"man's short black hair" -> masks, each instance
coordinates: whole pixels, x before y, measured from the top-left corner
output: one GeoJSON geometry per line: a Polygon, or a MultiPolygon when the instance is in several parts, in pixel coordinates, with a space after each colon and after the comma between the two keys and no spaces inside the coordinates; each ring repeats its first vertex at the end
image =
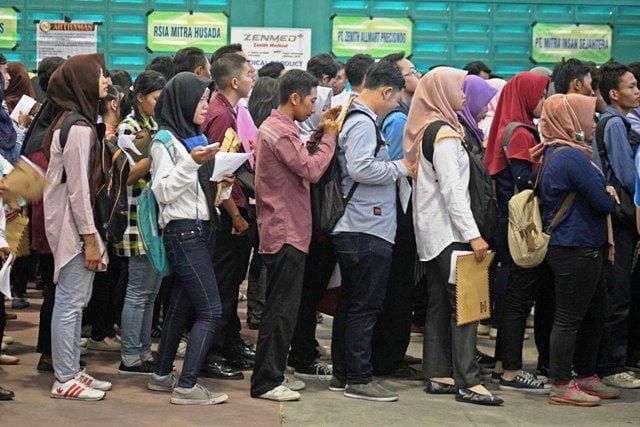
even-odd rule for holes
{"type": "Polygon", "coordinates": [[[150,70],[160,72],[168,82],[175,74],[175,69],[174,65],[173,60],[170,56],[157,56],[147,65],[146,70],[150,70]]]}
{"type": "Polygon", "coordinates": [[[318,54],[310,59],[307,63],[307,72],[313,75],[319,80],[324,76],[322,75],[327,75],[331,78],[335,78],[337,74],[338,69],[334,59],[331,55],[327,54],[318,54]]]}
{"type": "Polygon", "coordinates": [[[212,66],[219,58],[226,54],[233,53],[243,52],[242,45],[239,43],[228,44],[223,46],[218,49],[212,54],[210,62],[212,66]]]}
{"type": "Polygon", "coordinates": [[[399,67],[394,62],[386,61],[380,61],[370,67],[366,74],[365,87],[367,89],[377,89],[384,86],[390,86],[398,90],[404,89],[405,85],[405,80],[399,67]]]}
{"type": "Polygon", "coordinates": [[[556,64],[552,76],[552,80],[554,84],[556,93],[565,94],[569,91],[570,84],[574,79],[578,79],[582,83],[584,83],[584,78],[590,73],[590,69],[588,65],[582,61],[577,59],[572,58],[556,64]]]}
{"type": "Polygon", "coordinates": [[[301,98],[305,98],[310,94],[312,89],[318,85],[318,79],[313,75],[305,71],[297,69],[293,69],[288,71],[278,79],[279,85],[280,101],[280,105],[286,104],[292,94],[297,93],[301,98]]]}
{"type": "Polygon", "coordinates": [[[7,64],[7,60],[5,56],[1,53],[0,54],[0,65],[4,65],[7,64]]]}
{"type": "Polygon", "coordinates": [[[130,89],[133,85],[133,80],[130,74],[126,70],[120,69],[110,70],[109,73],[113,84],[118,86],[122,88],[130,89]]]}
{"type": "Polygon", "coordinates": [[[601,94],[606,103],[609,105],[611,104],[611,99],[609,95],[610,90],[615,89],[619,89],[620,80],[624,74],[632,70],[627,66],[614,61],[610,61],[602,66],[600,69],[600,82],[599,86],[601,94]]]}
{"type": "Polygon", "coordinates": [[[469,76],[470,75],[480,75],[482,71],[490,75],[492,70],[484,63],[481,61],[474,61],[464,65],[466,66],[462,69],[468,71],[469,76]]]}
{"type": "Polygon", "coordinates": [[[593,91],[595,92],[599,91],[600,75],[600,71],[596,63],[592,61],[583,61],[589,68],[590,73],[592,78],[591,86],[593,91]]]}
{"type": "Polygon", "coordinates": [[[397,52],[399,53],[395,53],[389,54],[380,59],[380,61],[387,61],[395,63],[405,58],[405,53],[403,52],[397,52]]]}
{"type": "Polygon", "coordinates": [[[631,71],[638,82],[640,82],[640,61],[635,61],[637,62],[633,62],[628,65],[631,71]]]}
{"type": "Polygon", "coordinates": [[[195,72],[196,69],[201,66],[206,66],[206,59],[204,51],[197,47],[188,47],[179,50],[174,56],[173,61],[175,74],[182,72],[195,72]]]}
{"type": "Polygon", "coordinates": [[[261,67],[258,71],[258,77],[271,77],[276,79],[279,78],[282,72],[285,68],[283,64],[279,62],[270,62],[261,67]]]}
{"type": "Polygon", "coordinates": [[[345,67],[345,72],[348,80],[352,87],[355,86],[359,86],[363,83],[365,76],[372,65],[375,64],[375,60],[368,54],[356,54],[347,61],[345,67]]]}
{"type": "Polygon", "coordinates": [[[242,72],[244,65],[247,61],[245,58],[235,53],[227,53],[218,58],[211,68],[212,76],[216,84],[219,89],[226,89],[229,83],[229,79],[240,76],[242,72]]]}
{"type": "Polygon", "coordinates": [[[345,68],[345,63],[344,63],[340,61],[335,61],[335,63],[337,67],[338,71],[345,68]]]}
{"type": "Polygon", "coordinates": [[[57,56],[43,58],[39,64],[37,69],[38,83],[43,92],[46,93],[48,86],[49,80],[54,71],[56,70],[64,63],[65,59],[57,56]]]}

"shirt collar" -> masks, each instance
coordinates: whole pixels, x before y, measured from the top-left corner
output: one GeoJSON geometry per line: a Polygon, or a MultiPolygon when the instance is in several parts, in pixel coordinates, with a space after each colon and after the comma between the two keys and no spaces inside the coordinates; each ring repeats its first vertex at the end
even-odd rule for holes
{"type": "Polygon", "coordinates": [[[609,105],[607,105],[605,109],[605,113],[607,113],[613,116],[621,117],[622,118],[626,120],[626,117],[620,111],[609,105]]]}

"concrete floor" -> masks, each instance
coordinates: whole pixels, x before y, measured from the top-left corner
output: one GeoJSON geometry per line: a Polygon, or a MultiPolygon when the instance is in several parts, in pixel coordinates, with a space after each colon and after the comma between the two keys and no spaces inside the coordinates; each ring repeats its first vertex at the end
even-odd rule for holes
{"type": "MultiPolygon", "coordinates": [[[[426,396],[420,382],[394,381],[383,381],[386,387],[399,391],[400,401],[393,403],[376,403],[348,399],[337,393],[329,391],[325,382],[309,381],[300,401],[283,404],[250,398],[248,393],[250,372],[244,372],[247,378],[242,381],[217,381],[202,379],[203,384],[229,394],[229,402],[211,407],[180,407],[169,404],[167,394],[146,391],[144,377],[119,377],[116,372],[120,356],[116,353],[92,352],[86,356],[89,372],[114,383],[114,388],[104,401],[94,403],[52,400],[48,397],[52,376],[37,373],[35,369],[39,355],[35,353],[39,309],[41,300],[38,292],[31,290],[29,297],[32,307],[17,312],[18,320],[9,321],[6,333],[16,338],[16,343],[10,346],[8,353],[22,358],[19,366],[4,366],[0,368],[0,385],[15,391],[17,396],[13,402],[0,402],[0,426],[67,426],[71,425],[166,426],[202,425],[241,426],[352,426],[357,423],[368,426],[483,425],[574,425],[589,426],[640,425],[640,391],[625,391],[619,400],[605,402],[600,408],[573,408],[548,405],[544,396],[529,396],[504,392],[505,406],[498,408],[489,408],[454,402],[453,396],[426,396]]],[[[322,345],[330,346],[331,318],[325,316],[325,321],[319,326],[318,337],[322,345]]],[[[532,338],[526,342],[525,361],[530,367],[534,362],[536,355],[532,338]]],[[[479,338],[479,349],[493,354],[493,342],[486,338],[479,338]]],[[[409,353],[421,357],[423,343],[419,339],[411,343],[409,353]]],[[[255,340],[255,331],[244,330],[245,339],[255,340]]],[[[241,319],[244,319],[245,303],[241,309],[241,319]]]]}

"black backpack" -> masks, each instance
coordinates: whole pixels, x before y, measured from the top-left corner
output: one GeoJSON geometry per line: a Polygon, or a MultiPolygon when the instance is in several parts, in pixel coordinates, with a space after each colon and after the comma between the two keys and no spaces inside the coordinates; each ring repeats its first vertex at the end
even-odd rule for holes
{"type": "MultiPolygon", "coordinates": [[[[310,191],[311,197],[312,227],[313,231],[327,234],[331,232],[341,217],[343,216],[347,206],[359,185],[359,182],[354,182],[349,191],[346,197],[343,197],[341,186],[342,179],[338,157],[338,143],[336,143],[336,147],[330,163],[327,169],[318,182],[311,185],[310,191]]],[[[350,109],[346,114],[344,121],[350,116],[357,113],[362,114],[369,118],[376,128],[376,147],[374,153],[374,157],[377,155],[381,147],[385,144],[374,119],[364,112],[356,109],[350,109]]],[[[310,150],[313,155],[317,150],[319,145],[315,144],[310,150]]],[[[313,140],[319,140],[316,135],[313,140]]]]}
{"type": "MultiPolygon", "coordinates": [[[[96,194],[93,210],[95,226],[104,241],[110,243],[117,243],[123,240],[124,233],[128,225],[128,210],[127,181],[129,173],[129,164],[118,145],[115,137],[110,139],[99,138],[99,152],[102,176],[101,184],[96,194]]],[[[61,125],[59,138],[62,150],[64,150],[71,127],[80,121],[92,126],[91,122],[80,114],[74,112],[65,118],[61,125]]],[[[66,171],[63,170],[62,183],[66,182],[66,171]]]]}
{"type": "MultiPolygon", "coordinates": [[[[614,187],[620,200],[620,205],[616,204],[613,215],[620,221],[636,230],[636,209],[634,201],[634,196],[628,192],[626,188],[622,185],[616,176],[610,162],[604,141],[604,136],[606,125],[610,119],[616,117],[611,115],[600,120],[597,125],[596,130],[596,141],[603,172],[607,175],[611,173],[611,180],[610,184],[614,187]]],[[[627,130],[629,137],[629,142],[634,153],[640,144],[640,135],[631,129],[630,125],[626,120],[622,120],[627,130]]]]}
{"type": "MultiPolygon", "coordinates": [[[[482,237],[486,240],[492,239],[497,225],[497,204],[493,188],[492,180],[484,164],[478,155],[474,154],[464,143],[462,144],[469,156],[470,176],[469,186],[471,210],[474,218],[482,237]]],[[[440,127],[447,125],[445,121],[437,121],[430,124],[425,131],[422,142],[422,152],[424,156],[432,165],[435,171],[433,164],[434,142],[440,127]]]]}

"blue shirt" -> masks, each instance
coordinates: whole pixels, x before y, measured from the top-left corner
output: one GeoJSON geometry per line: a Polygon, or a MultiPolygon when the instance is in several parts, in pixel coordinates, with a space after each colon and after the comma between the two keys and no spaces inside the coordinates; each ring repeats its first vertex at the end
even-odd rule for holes
{"type": "MultiPolygon", "coordinates": [[[[607,171],[607,182],[611,183],[614,176],[630,194],[634,194],[636,174],[636,170],[634,158],[635,154],[629,143],[629,138],[627,129],[625,125],[628,121],[623,114],[611,106],[607,106],[605,112],[602,116],[601,120],[609,116],[613,116],[606,124],[604,134],[604,143],[611,167],[612,171],[607,171]]],[[[597,141],[594,134],[592,144],[594,151],[594,161],[597,165],[602,166],[601,160],[598,151],[597,141]]]]}
{"type": "Polygon", "coordinates": [[[389,155],[391,160],[399,160],[404,157],[403,148],[403,141],[404,131],[407,120],[407,116],[404,112],[396,111],[389,114],[382,124],[381,132],[388,145],[389,155]]]}
{"type": "MultiPolygon", "coordinates": [[[[576,196],[571,206],[551,234],[550,245],[573,247],[586,247],[597,248],[603,246],[607,241],[607,225],[606,216],[614,211],[614,202],[612,198],[606,191],[606,182],[604,176],[588,159],[581,151],[575,148],[565,148],[550,160],[540,179],[538,190],[542,205],[542,220],[546,231],[568,193],[577,192],[576,196]]],[[[549,147],[544,154],[548,159],[551,153],[557,147],[549,147]]]]}

